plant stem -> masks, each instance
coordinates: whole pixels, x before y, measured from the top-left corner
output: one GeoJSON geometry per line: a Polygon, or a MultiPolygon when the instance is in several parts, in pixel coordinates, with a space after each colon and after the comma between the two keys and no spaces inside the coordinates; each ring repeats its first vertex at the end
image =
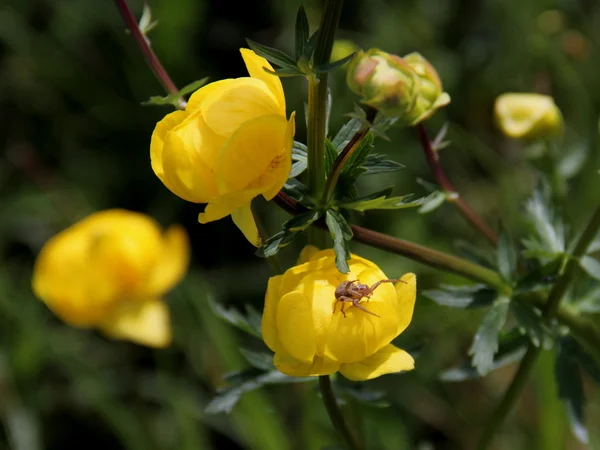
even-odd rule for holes
{"type": "MultiPolygon", "coordinates": [[[[138,47],[142,53],[148,65],[167,93],[173,95],[177,94],[179,90],[174,83],[166,71],[158,58],[150,46],[148,39],[143,35],[131,10],[127,4],[126,0],[114,0],[128,29],[129,29],[138,47]]],[[[185,109],[186,103],[184,99],[180,97],[178,105],[178,109],[185,109]]]]}
{"type": "MultiPolygon", "coordinates": [[[[584,256],[590,244],[597,234],[600,227],[600,205],[595,211],[577,242],[575,248],[562,273],[554,284],[542,309],[542,316],[546,323],[550,323],[551,319],[560,313],[560,303],[571,282],[579,264],[579,259],[584,256]]],[[[496,432],[512,409],[527,381],[537,358],[541,352],[541,347],[537,347],[530,343],[527,351],[512,382],[490,420],[481,437],[477,449],[482,450],[487,448],[496,432]]],[[[587,344],[586,348],[593,348],[594,344],[587,344]]],[[[574,337],[583,337],[575,332],[574,337]]],[[[596,352],[592,353],[596,359],[596,352]]]]}
{"type": "Polygon", "coordinates": [[[335,429],[344,441],[348,449],[353,450],[361,450],[361,448],[355,440],[349,428],[344,419],[338,404],[337,403],[332,387],[331,381],[328,375],[323,376],[319,376],[319,384],[322,397],[325,406],[329,417],[335,429]]]}
{"type": "Polygon", "coordinates": [[[459,210],[469,223],[483,235],[493,246],[497,246],[498,240],[498,236],[459,194],[444,172],[439,162],[439,158],[438,153],[434,150],[423,123],[417,125],[416,129],[429,166],[437,182],[446,193],[451,194],[449,201],[455,204],[459,210]]]}
{"type": "MultiPolygon", "coordinates": [[[[314,198],[322,199],[325,180],[325,173],[324,169],[325,161],[324,151],[327,114],[326,108],[328,84],[328,73],[312,73],[308,78],[308,127],[307,134],[308,184],[310,191],[314,198]]],[[[335,36],[342,10],[343,0],[327,0],[323,12],[313,58],[313,64],[316,69],[329,62],[335,36]]]]}

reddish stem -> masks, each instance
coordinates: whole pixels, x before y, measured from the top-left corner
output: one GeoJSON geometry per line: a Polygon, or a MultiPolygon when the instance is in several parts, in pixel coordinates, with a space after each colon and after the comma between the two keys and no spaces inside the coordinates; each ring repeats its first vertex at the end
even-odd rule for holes
{"type": "MultiPolygon", "coordinates": [[[[128,29],[129,29],[133,36],[148,65],[158,80],[162,85],[168,94],[175,95],[180,91],[174,83],[151,48],[148,40],[142,33],[132,12],[125,0],[114,0],[128,29]]],[[[185,109],[185,102],[181,98],[179,104],[179,109],[185,109]]]]}
{"type": "Polygon", "coordinates": [[[492,245],[497,246],[498,240],[497,234],[487,224],[469,205],[459,194],[444,172],[439,162],[439,158],[438,154],[434,149],[423,124],[418,124],[416,129],[429,166],[437,182],[445,192],[452,194],[449,200],[454,203],[462,214],[472,226],[482,233],[485,237],[492,245]]]}

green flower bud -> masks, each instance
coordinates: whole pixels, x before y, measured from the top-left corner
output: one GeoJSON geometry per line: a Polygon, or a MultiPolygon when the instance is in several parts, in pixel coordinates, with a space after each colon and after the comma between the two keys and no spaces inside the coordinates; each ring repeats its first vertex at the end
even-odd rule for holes
{"type": "Polygon", "coordinates": [[[562,133],[564,127],[562,114],[551,96],[533,93],[505,93],[496,98],[494,110],[496,123],[502,132],[508,137],[520,139],[531,140],[550,137],[562,133]]]}
{"type": "Polygon", "coordinates": [[[414,125],[429,117],[439,108],[451,102],[448,94],[443,92],[441,82],[437,73],[431,64],[418,53],[412,53],[403,58],[376,49],[372,49],[366,52],[359,51],[351,62],[348,69],[347,80],[350,89],[363,97],[363,102],[387,116],[399,117],[400,123],[407,125],[414,125]]]}

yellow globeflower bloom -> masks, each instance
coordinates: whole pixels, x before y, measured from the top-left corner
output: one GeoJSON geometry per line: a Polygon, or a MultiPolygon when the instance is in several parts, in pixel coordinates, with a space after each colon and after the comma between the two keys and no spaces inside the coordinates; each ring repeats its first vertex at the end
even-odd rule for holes
{"type": "Polygon", "coordinates": [[[552,97],[535,93],[505,93],[496,98],[494,109],[496,124],[507,137],[530,140],[547,137],[561,133],[563,129],[563,117],[552,97]]]}
{"type": "Polygon", "coordinates": [[[406,329],[412,318],[416,294],[416,276],[411,273],[405,275],[395,284],[387,282],[381,283],[373,290],[370,298],[363,297],[356,305],[349,301],[339,301],[341,291],[352,287],[347,282],[354,282],[354,288],[360,284],[370,287],[387,278],[378,266],[363,258],[353,255],[349,261],[350,272],[344,275],[337,270],[333,250],[304,251],[301,257],[305,262],[289,269],[283,275],[270,278],[267,289],[262,324],[263,339],[269,348],[275,352],[274,364],[282,373],[292,376],[315,376],[331,374],[338,371],[351,380],[363,380],[375,378],[384,374],[414,369],[414,359],[406,352],[389,343],[406,329]]]}
{"type": "Polygon", "coordinates": [[[189,244],[186,232],[180,226],[171,226],[164,233],[153,219],[138,213],[116,209],[95,213],[54,236],[43,247],[35,263],[32,283],[34,292],[56,315],[72,326],[98,328],[112,338],[129,340],[148,346],[163,347],[171,343],[171,329],[168,309],[161,297],[181,280],[187,271],[189,260],[189,244]]]}
{"type": "Polygon", "coordinates": [[[217,220],[229,215],[252,244],[259,246],[258,231],[250,209],[250,202],[255,196],[262,195],[269,201],[281,190],[289,175],[291,168],[291,153],[294,131],[294,113],[287,121],[285,98],[279,77],[267,73],[264,69],[274,70],[267,60],[246,49],[240,49],[250,77],[223,80],[211,83],[201,88],[192,95],[185,110],[171,113],[158,123],[153,133],[151,143],[151,161],[153,170],[168,189],[178,196],[190,202],[209,203],[199,217],[201,224],[217,220]]]}

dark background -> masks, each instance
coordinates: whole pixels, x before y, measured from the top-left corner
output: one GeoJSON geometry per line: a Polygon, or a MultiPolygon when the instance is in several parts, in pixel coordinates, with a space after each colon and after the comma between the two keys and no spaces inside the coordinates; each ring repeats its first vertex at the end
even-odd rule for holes
{"type": "MultiPolygon", "coordinates": [[[[237,347],[261,349],[261,345],[215,318],[207,299],[233,306],[253,305],[260,310],[270,269],[227,218],[204,226],[196,223],[201,206],[185,202],[169,192],[154,175],[149,165],[149,141],[154,126],[170,108],[139,106],[152,95],[163,95],[111,1],[4,0],[0,5],[0,299],[0,446],[18,450],[121,449],[319,449],[336,441],[313,384],[275,386],[245,395],[230,416],[203,413],[225,373],[248,366],[237,347]],[[30,292],[31,265],[47,238],[93,211],[117,207],[148,213],[164,224],[183,223],[192,239],[193,259],[188,278],[169,297],[176,343],[168,350],[154,351],[128,343],[108,341],[96,332],[72,329],[58,321],[30,292]]],[[[522,228],[521,205],[539,180],[525,156],[528,149],[501,136],[492,123],[494,97],[505,91],[535,91],[554,95],[568,125],[559,164],[570,191],[563,212],[572,229],[580,227],[598,198],[600,80],[599,75],[600,7],[597,1],[358,0],[345,2],[339,35],[366,49],[373,46],[402,55],[417,50],[434,63],[453,102],[426,124],[432,135],[448,120],[452,145],[442,151],[442,165],[466,200],[494,226],[500,222],[517,238],[522,228]]],[[[437,381],[437,373],[464,360],[481,312],[448,310],[419,296],[413,324],[400,339],[402,346],[419,351],[416,371],[365,383],[369,389],[387,391],[390,408],[363,407],[364,432],[373,449],[468,449],[514,371],[505,367],[480,381],[447,384],[437,381]]],[[[246,75],[239,50],[247,38],[289,51],[293,48],[293,26],[299,1],[250,1],[154,0],[149,2],[158,26],[150,35],[152,46],[179,87],[206,76],[212,80],[246,75]]],[[[503,431],[500,448],[546,449],[581,448],[569,434],[562,405],[556,400],[551,351],[539,361],[532,383],[503,431]]],[[[425,216],[413,210],[368,213],[353,218],[354,222],[445,251],[457,251],[456,242],[461,239],[485,248],[487,243],[467,226],[450,204],[425,216]]],[[[361,181],[361,193],[396,185],[394,194],[428,194],[417,178],[433,182],[413,131],[394,129],[388,132],[392,142],[378,141],[377,150],[406,165],[406,170],[361,181]]],[[[390,275],[416,271],[421,289],[464,280],[358,244],[352,250],[377,262],[390,275]]],[[[334,135],[358,100],[345,86],[342,69],[332,75],[333,110],[329,133],[334,135]]],[[[283,80],[289,109],[302,117],[307,87],[302,79],[283,80]]],[[[598,393],[589,389],[588,421],[594,448],[600,448],[598,393]]],[[[274,205],[262,202],[258,207],[268,230],[273,234],[287,216],[274,205]]],[[[307,1],[305,5],[313,30],[318,24],[322,1],[307,1]]],[[[302,243],[281,252],[285,265],[292,265],[302,243]]],[[[297,119],[296,140],[305,142],[305,123],[297,119]]],[[[130,1],[136,16],[141,14],[142,2],[130,1]]]]}

